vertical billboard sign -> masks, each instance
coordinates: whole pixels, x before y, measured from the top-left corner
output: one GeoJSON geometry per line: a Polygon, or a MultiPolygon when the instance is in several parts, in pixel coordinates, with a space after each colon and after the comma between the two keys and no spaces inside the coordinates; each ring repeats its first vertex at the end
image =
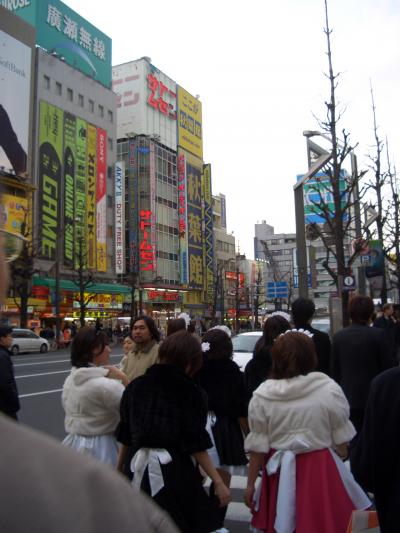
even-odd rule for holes
{"type": "Polygon", "coordinates": [[[27,159],[29,132],[29,114],[31,70],[31,49],[8,34],[0,30],[0,135],[1,139],[0,150],[0,165],[7,170],[14,170],[17,175],[27,170],[27,159]]]}
{"type": "Polygon", "coordinates": [[[203,158],[202,131],[202,105],[200,101],[189,93],[183,88],[178,86],[177,90],[178,98],[178,145],[201,159],[203,158]]]}
{"type": "Polygon", "coordinates": [[[76,122],[76,161],[77,163],[75,175],[75,264],[75,269],[87,268],[87,264],[86,249],[87,251],[85,230],[86,224],[86,155],[87,133],[87,122],[77,117],[76,122]]]}
{"type": "Polygon", "coordinates": [[[184,154],[179,149],[178,154],[177,163],[178,185],[178,228],[180,252],[180,280],[181,284],[186,285],[188,284],[188,251],[187,228],[187,192],[186,169],[186,159],[184,154]]]}
{"type": "Polygon", "coordinates": [[[106,247],[107,237],[107,224],[106,183],[107,161],[107,134],[105,130],[98,128],[97,131],[97,169],[96,192],[96,215],[97,247],[97,270],[100,272],[107,272],[107,251],[106,247]]]}
{"type": "Polygon", "coordinates": [[[211,180],[211,164],[206,164],[203,169],[203,185],[204,219],[205,229],[204,233],[205,255],[205,274],[207,289],[207,297],[209,302],[211,303],[213,298],[214,284],[214,256],[213,233],[212,195],[211,180]]]}
{"type": "Polygon", "coordinates": [[[139,247],[140,267],[140,271],[151,271],[156,272],[156,239],[155,216],[155,211],[156,207],[155,203],[156,189],[155,162],[155,156],[154,143],[150,143],[149,156],[150,188],[150,209],[140,209],[139,214],[139,228],[140,242],[139,247]]]}
{"type": "Polygon", "coordinates": [[[125,273],[125,164],[122,160],[115,163],[115,264],[116,274],[121,274],[125,273]]]}
{"type": "Polygon", "coordinates": [[[44,0],[2,0],[1,4],[25,20],[36,28],[36,44],[50,52],[54,51],[65,59],[66,63],[98,81],[109,89],[111,85],[111,39],[59,0],[48,1],[44,0]]]}
{"type": "Polygon", "coordinates": [[[97,145],[96,140],[97,134],[96,127],[88,123],[87,130],[86,175],[86,182],[87,186],[86,191],[86,209],[86,232],[87,254],[87,265],[89,269],[96,269],[96,183],[96,165],[97,145]]]}
{"type": "Polygon", "coordinates": [[[196,289],[202,289],[204,284],[203,253],[202,216],[202,175],[203,165],[202,161],[197,158],[186,153],[186,168],[187,190],[187,211],[188,251],[189,273],[189,286],[196,289]]]}
{"type": "Polygon", "coordinates": [[[38,199],[39,225],[40,258],[55,261],[57,256],[57,250],[60,215],[59,209],[60,191],[62,176],[62,163],[63,111],[41,100],[39,110],[39,150],[38,167],[39,195],[38,199]]]}
{"type": "Polygon", "coordinates": [[[137,192],[138,184],[136,171],[137,167],[137,161],[136,154],[137,146],[134,141],[129,141],[129,169],[128,173],[129,179],[128,217],[129,225],[129,272],[138,272],[138,204],[137,200],[138,196],[137,192]]]}
{"type": "Polygon", "coordinates": [[[68,113],[64,113],[64,158],[63,162],[64,166],[64,264],[69,267],[73,267],[74,263],[74,234],[75,212],[75,196],[74,192],[75,186],[76,164],[76,117],[68,113]]]}

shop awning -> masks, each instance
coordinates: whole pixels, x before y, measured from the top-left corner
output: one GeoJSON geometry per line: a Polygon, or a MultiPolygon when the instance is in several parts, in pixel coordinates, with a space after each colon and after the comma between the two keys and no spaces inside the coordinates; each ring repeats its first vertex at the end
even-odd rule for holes
{"type": "MultiPolygon", "coordinates": [[[[91,293],[102,294],[126,294],[131,292],[131,288],[127,286],[116,283],[94,283],[85,287],[85,292],[91,293]]],[[[34,277],[32,280],[34,286],[46,286],[52,289],[56,288],[55,287],[55,280],[51,278],[46,278],[34,277]]],[[[60,289],[74,292],[79,291],[79,286],[70,280],[60,280],[60,289]]]]}

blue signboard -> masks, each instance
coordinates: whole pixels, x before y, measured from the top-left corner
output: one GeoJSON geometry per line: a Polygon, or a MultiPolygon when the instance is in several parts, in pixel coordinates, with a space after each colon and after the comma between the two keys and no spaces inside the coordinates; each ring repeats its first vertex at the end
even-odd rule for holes
{"type": "Polygon", "coordinates": [[[288,283],[285,281],[280,281],[278,282],[267,282],[266,288],[267,298],[288,298],[288,283]]]}

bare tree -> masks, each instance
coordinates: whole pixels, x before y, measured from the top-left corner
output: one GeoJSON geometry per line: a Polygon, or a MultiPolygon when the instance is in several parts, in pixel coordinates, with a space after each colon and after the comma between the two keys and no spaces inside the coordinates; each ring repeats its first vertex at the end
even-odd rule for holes
{"type": "Polygon", "coordinates": [[[399,181],[395,167],[392,167],[389,156],[388,144],[386,140],[387,154],[387,172],[390,189],[390,193],[386,207],[384,234],[384,253],[386,258],[391,266],[393,276],[392,280],[398,292],[398,299],[400,302],[400,186],[399,181]]]}
{"type": "Polygon", "coordinates": [[[348,252],[350,243],[355,237],[355,207],[362,194],[359,189],[360,178],[365,173],[359,173],[353,164],[353,174],[349,177],[344,170],[344,161],[349,157],[353,157],[354,146],[350,145],[350,134],[344,129],[339,130],[339,123],[342,118],[344,111],[338,104],[336,94],[340,73],[334,73],[331,40],[332,30],[329,25],[327,0],[325,0],[325,32],[327,44],[328,72],[326,76],[329,82],[330,92],[329,100],[325,102],[326,114],[324,119],[316,119],[324,135],[330,139],[331,145],[331,157],[329,161],[323,168],[321,174],[314,177],[313,183],[307,187],[314,192],[312,202],[314,210],[323,220],[323,224],[312,222],[311,229],[321,240],[326,250],[326,260],[322,263],[332,278],[342,301],[342,317],[344,326],[348,324],[348,305],[349,293],[343,289],[344,277],[351,273],[352,265],[361,250],[361,243],[356,242],[352,253],[348,252]]]}
{"type": "Polygon", "coordinates": [[[80,322],[81,326],[85,325],[86,312],[89,304],[96,296],[96,294],[90,293],[90,289],[93,287],[94,283],[93,271],[88,268],[87,250],[85,237],[79,235],[78,242],[77,252],[75,260],[75,271],[73,279],[78,288],[78,299],[80,311],[80,322]]]}
{"type": "Polygon", "coordinates": [[[37,253],[37,247],[32,235],[31,226],[29,222],[29,211],[25,210],[24,215],[24,219],[21,224],[20,233],[25,238],[20,255],[10,265],[10,270],[12,283],[11,288],[12,288],[14,301],[19,311],[20,317],[20,326],[25,329],[28,323],[28,303],[31,292],[31,284],[33,275],[38,271],[34,266],[37,253]]]}

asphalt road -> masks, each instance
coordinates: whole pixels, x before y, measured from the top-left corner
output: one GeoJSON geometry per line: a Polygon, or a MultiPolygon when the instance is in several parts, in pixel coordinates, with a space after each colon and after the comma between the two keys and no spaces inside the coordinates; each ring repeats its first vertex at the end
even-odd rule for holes
{"type": "MultiPolygon", "coordinates": [[[[21,409],[18,414],[20,422],[54,437],[61,442],[66,434],[64,428],[64,413],[61,403],[61,393],[63,384],[71,369],[69,349],[55,351],[44,354],[23,354],[12,357],[14,365],[15,375],[20,397],[21,409]]],[[[232,501],[229,506],[225,524],[230,533],[244,533],[249,531],[250,513],[243,503],[243,494],[247,479],[243,476],[234,476],[232,480],[232,501]]],[[[118,364],[122,357],[122,349],[120,345],[112,347],[110,360],[111,364],[118,364]]]]}
{"type": "MultiPolygon", "coordinates": [[[[71,369],[69,349],[63,349],[55,352],[49,352],[45,354],[30,353],[13,356],[13,360],[16,380],[20,397],[21,409],[18,415],[21,422],[56,438],[61,441],[65,436],[64,425],[64,414],[61,404],[61,392],[63,384],[71,369]]],[[[110,362],[117,364],[122,356],[122,346],[114,346],[112,349],[110,362]]]]}

